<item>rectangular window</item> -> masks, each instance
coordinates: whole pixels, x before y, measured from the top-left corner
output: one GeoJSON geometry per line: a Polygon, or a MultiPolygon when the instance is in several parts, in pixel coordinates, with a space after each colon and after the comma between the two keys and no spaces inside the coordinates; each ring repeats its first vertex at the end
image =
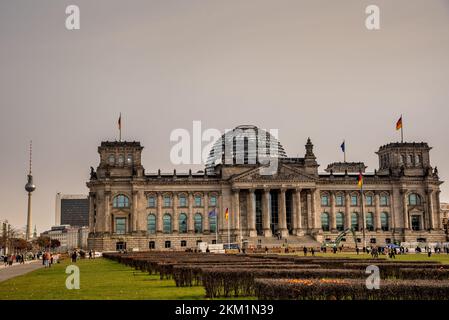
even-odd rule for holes
{"type": "Polygon", "coordinates": [[[388,206],[388,196],[384,195],[383,194],[380,198],[380,205],[383,206],[388,206]]]}
{"type": "Polygon", "coordinates": [[[329,197],[327,195],[323,195],[321,198],[321,205],[324,206],[329,206],[329,197]]]}
{"type": "Polygon", "coordinates": [[[171,197],[169,196],[164,196],[164,207],[170,207],[171,205],[171,197]]]}
{"type": "Polygon", "coordinates": [[[210,206],[214,207],[217,206],[217,198],[216,196],[212,196],[211,195],[210,200],[209,202],[210,206]]]}
{"type": "Polygon", "coordinates": [[[156,207],[156,197],[152,196],[151,195],[148,199],[148,207],[152,208],[156,207]]]}
{"type": "Polygon", "coordinates": [[[358,204],[358,197],[356,195],[352,195],[351,198],[351,206],[357,206],[358,204]]]}
{"type": "Polygon", "coordinates": [[[155,242],[154,241],[150,241],[149,244],[149,249],[155,249],[155,242]]]}
{"type": "Polygon", "coordinates": [[[184,196],[180,196],[179,199],[179,207],[187,207],[187,198],[184,196]]]}
{"type": "Polygon", "coordinates": [[[117,218],[115,219],[116,233],[119,234],[125,234],[126,232],[126,218],[117,218]]]}
{"type": "Polygon", "coordinates": [[[200,196],[195,196],[194,201],[195,201],[195,205],[196,207],[200,207],[202,203],[202,200],[200,196]]]}
{"type": "Polygon", "coordinates": [[[165,241],[165,248],[170,248],[171,246],[171,241],[165,241]]]}
{"type": "Polygon", "coordinates": [[[368,206],[372,206],[373,204],[373,196],[369,195],[367,195],[366,198],[366,205],[368,206]]]}
{"type": "Polygon", "coordinates": [[[336,198],[336,205],[339,206],[344,206],[344,197],[341,195],[337,195],[336,198]]]}
{"type": "Polygon", "coordinates": [[[181,247],[186,247],[187,245],[187,244],[186,240],[181,240],[181,247]]]}

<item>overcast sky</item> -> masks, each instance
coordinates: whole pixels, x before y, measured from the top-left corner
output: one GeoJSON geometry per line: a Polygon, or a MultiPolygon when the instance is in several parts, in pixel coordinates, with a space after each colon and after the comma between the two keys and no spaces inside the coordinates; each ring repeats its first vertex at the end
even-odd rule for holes
{"type": "MultiPolygon", "coordinates": [[[[438,167],[442,179],[447,181],[449,174],[448,118],[449,83],[449,0],[370,0],[308,0],[194,0],[126,1],[98,0],[94,1],[0,0],[0,146],[1,154],[0,177],[0,219],[8,219],[14,226],[23,227],[26,222],[26,194],[24,190],[28,163],[28,140],[33,139],[34,164],[33,172],[37,188],[33,195],[33,222],[40,232],[54,224],[55,192],[71,194],[87,193],[86,182],[89,177],[89,167],[98,165],[97,147],[102,140],[117,140],[117,119],[120,111],[123,115],[123,139],[141,141],[144,147],[143,163],[147,171],[184,169],[170,164],[170,132],[177,128],[192,129],[192,120],[201,120],[204,128],[227,129],[242,124],[252,124],[268,129],[279,129],[279,138],[289,156],[303,156],[306,139],[311,136],[322,172],[329,162],[343,160],[339,145],[346,138],[348,161],[364,161],[372,172],[378,165],[375,152],[381,145],[401,139],[394,125],[400,114],[404,114],[404,133],[407,141],[427,141],[432,147],[431,162],[438,167]],[[365,27],[365,6],[377,4],[381,11],[381,31],[368,31],[365,27]],[[71,4],[79,5],[81,13],[81,30],[69,31],[65,28],[65,7],[71,4]]],[[[449,188],[446,183],[442,188],[442,200],[449,201],[449,188]]]]}

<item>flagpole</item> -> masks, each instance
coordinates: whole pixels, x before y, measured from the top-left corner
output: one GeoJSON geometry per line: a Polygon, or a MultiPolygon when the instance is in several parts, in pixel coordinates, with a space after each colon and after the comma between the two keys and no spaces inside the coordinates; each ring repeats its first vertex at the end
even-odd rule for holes
{"type": "Polygon", "coordinates": [[[121,142],[121,114],[120,112],[119,121],[119,142],[121,142]]]}
{"type": "Polygon", "coordinates": [[[403,118],[402,117],[403,117],[401,113],[401,142],[402,144],[403,142],[403,118]]]}
{"type": "Polygon", "coordinates": [[[228,212],[228,220],[227,218],[228,224],[228,249],[230,249],[230,223],[229,210],[228,212]]]}
{"type": "Polygon", "coordinates": [[[216,210],[216,208],[214,208],[215,217],[216,221],[215,220],[216,228],[216,232],[215,230],[216,238],[216,244],[218,244],[218,216],[216,210]]]}
{"type": "Polygon", "coordinates": [[[363,244],[366,251],[366,244],[365,227],[366,223],[365,218],[364,207],[364,203],[363,198],[364,200],[363,191],[363,181],[362,179],[362,183],[360,187],[361,197],[361,203],[362,221],[362,232],[363,244]]]}

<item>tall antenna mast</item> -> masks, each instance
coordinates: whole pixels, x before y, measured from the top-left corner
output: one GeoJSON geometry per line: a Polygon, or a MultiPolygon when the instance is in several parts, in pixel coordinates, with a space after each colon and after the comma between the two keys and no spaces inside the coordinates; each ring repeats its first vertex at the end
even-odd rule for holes
{"type": "Polygon", "coordinates": [[[31,176],[32,172],[32,140],[30,140],[29,151],[29,173],[31,176]]]}

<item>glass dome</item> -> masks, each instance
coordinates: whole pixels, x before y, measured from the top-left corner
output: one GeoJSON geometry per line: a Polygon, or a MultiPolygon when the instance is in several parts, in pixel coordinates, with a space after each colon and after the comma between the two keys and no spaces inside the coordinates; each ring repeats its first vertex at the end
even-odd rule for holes
{"type": "Polygon", "coordinates": [[[287,156],[283,147],[277,139],[273,135],[266,131],[255,126],[249,125],[241,125],[224,134],[216,141],[209,154],[206,164],[206,168],[207,172],[213,172],[216,165],[221,164],[231,165],[240,164],[259,164],[264,163],[264,159],[273,157],[284,158],[287,156]]]}

